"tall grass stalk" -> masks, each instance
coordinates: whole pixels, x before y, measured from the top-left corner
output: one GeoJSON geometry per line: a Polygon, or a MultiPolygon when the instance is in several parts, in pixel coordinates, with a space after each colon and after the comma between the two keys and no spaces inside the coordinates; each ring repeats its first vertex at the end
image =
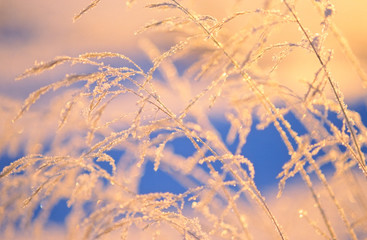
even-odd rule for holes
{"type": "MultiPolygon", "coordinates": [[[[23,147],[26,154],[3,168],[0,176],[0,237],[7,239],[21,239],[25,236],[42,239],[56,232],[64,239],[206,239],[361,239],[367,236],[367,213],[365,148],[367,148],[367,130],[359,113],[347,108],[340,88],[331,75],[332,64],[336,61],[326,39],[334,37],[362,80],[361,85],[366,81],[364,71],[345,39],[333,21],[335,8],[329,0],[313,1],[309,4],[317,10],[318,26],[312,31],[296,9],[306,3],[268,0],[250,4],[244,1],[229,1],[221,12],[228,15],[219,20],[214,16],[197,13],[201,2],[172,0],[157,2],[148,0],[145,6],[152,11],[163,11],[160,19],[152,21],[137,31],[142,39],[138,44],[146,53],[149,64],[141,64],[122,53],[102,52],[87,52],[74,57],[62,56],[45,63],[39,63],[25,71],[17,80],[41,74],[47,71],[55,72],[55,79],[59,78],[54,69],[62,65],[70,65],[77,73],[65,73],[61,80],[53,82],[31,93],[15,111],[6,100],[0,111],[10,116],[3,138],[10,141],[0,142],[0,149],[23,147]],[[252,159],[249,148],[253,140],[252,135],[273,128],[277,140],[285,152],[267,159],[252,159]],[[143,192],[142,188],[151,166],[156,174],[169,177],[181,190],[143,192]],[[278,173],[278,187],[265,191],[255,175],[279,161],[284,161],[278,173]],[[50,230],[53,212],[62,204],[67,211],[56,230],[50,230]],[[289,72],[295,67],[304,76],[298,84],[289,84],[300,80],[289,72]],[[219,119],[230,127],[225,134],[215,123],[219,119]],[[305,63],[300,66],[291,65],[295,58],[305,63]],[[280,159],[282,154],[289,156],[286,161],[280,159]],[[183,140],[185,152],[179,152],[183,140]]],[[[104,1],[94,0],[74,17],[74,25],[91,10],[97,11],[104,1]]],[[[262,140],[255,143],[263,152],[270,151],[262,140]]],[[[126,2],[133,9],[140,1],[131,0],[126,2]]]]}

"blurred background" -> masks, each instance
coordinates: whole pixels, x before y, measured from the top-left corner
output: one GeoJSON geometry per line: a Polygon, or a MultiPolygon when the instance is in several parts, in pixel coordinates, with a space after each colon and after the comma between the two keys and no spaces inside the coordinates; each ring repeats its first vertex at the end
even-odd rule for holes
{"type": "MultiPolygon", "coordinates": [[[[14,82],[15,77],[31,66],[37,61],[48,61],[57,56],[74,56],[86,52],[108,51],[122,53],[137,61],[144,56],[137,43],[139,37],[133,34],[153,19],[159,19],[163,16],[161,11],[147,9],[143,7],[149,1],[143,0],[137,1],[130,8],[126,6],[125,1],[117,0],[101,1],[99,5],[73,24],[73,17],[89,4],[89,0],[72,1],[74,0],[52,1],[34,0],[30,1],[16,0],[0,0],[0,94],[23,99],[33,90],[37,89],[39,85],[53,80],[46,76],[41,76],[31,81],[14,82]]],[[[367,32],[366,28],[367,18],[367,3],[363,0],[356,0],[352,2],[338,0],[333,2],[336,10],[334,21],[346,38],[357,57],[361,62],[363,68],[367,69],[367,32]]],[[[366,90],[360,88],[359,80],[356,74],[342,58],[340,64],[334,69],[344,93],[349,102],[366,95],[366,90]]],[[[223,1],[215,1],[203,0],[199,2],[191,1],[191,8],[202,14],[209,14],[219,19],[225,17],[230,12],[224,12],[223,1]]],[[[298,10],[303,21],[307,23],[308,28],[320,20],[315,17],[313,6],[307,1],[303,2],[298,10]]],[[[238,2],[243,2],[245,9],[255,8],[261,6],[259,2],[247,1],[233,1],[233,8],[241,9],[238,2]]],[[[331,43],[330,47],[336,47],[335,43],[331,43]]],[[[339,61],[338,54],[334,57],[339,61]]],[[[168,41],[162,38],[160,42],[168,41]]],[[[300,79],[303,73],[298,73],[300,79]]]]}
{"type": "MultiPolygon", "coordinates": [[[[87,0],[76,1],[72,0],[54,1],[34,0],[30,1],[18,0],[0,0],[0,96],[3,113],[14,113],[19,105],[31,92],[57,79],[58,69],[38,76],[16,81],[15,78],[36,62],[48,61],[57,56],[75,56],[87,52],[115,52],[125,54],[138,63],[144,64],[148,59],[137,43],[142,36],[133,34],[152,19],[163,17],[161,13],[141,7],[149,1],[138,1],[128,8],[124,1],[118,0],[103,1],[80,19],[73,23],[73,17],[91,2],[87,0]]],[[[277,183],[276,176],[280,171],[282,165],[289,157],[274,127],[269,127],[262,131],[258,131],[253,127],[245,150],[248,158],[254,161],[256,172],[256,182],[261,190],[271,189],[277,183]],[[265,167],[264,160],[276,157],[277,161],[267,162],[265,167]],[[267,151],[261,151],[265,147],[267,151]]],[[[334,21],[348,41],[357,58],[361,64],[362,69],[367,70],[367,2],[363,0],[346,1],[342,0],[333,1],[336,10],[334,21]]],[[[350,108],[359,111],[363,121],[367,126],[367,95],[366,88],[362,88],[361,80],[352,66],[339,50],[335,50],[335,59],[330,67],[332,74],[338,82],[350,108]]],[[[141,180],[140,193],[168,191],[177,193],[183,191],[182,187],[171,177],[159,170],[155,172],[152,164],[147,164],[146,173],[141,180]]],[[[191,1],[191,8],[200,13],[213,15],[219,19],[225,17],[228,13],[222,12],[224,1],[206,1],[191,1]]],[[[307,66],[303,66],[304,72],[300,71],[298,66],[303,64],[302,60],[289,62],[289,66],[283,74],[294,76],[288,79],[302,79],[308,73],[307,66]]],[[[18,149],[10,154],[5,149],[0,160],[0,170],[22,154],[22,150],[18,149]]],[[[305,4],[303,8],[299,8],[301,19],[311,25],[315,23],[311,13],[315,11],[310,4],[305,4]]],[[[189,142],[176,141],[173,147],[184,156],[191,153],[192,147],[189,142]]],[[[219,131],[224,140],[229,130],[229,123],[213,118],[213,124],[219,131]]],[[[63,221],[62,213],[66,208],[62,205],[53,216],[55,221],[63,221]]],[[[170,44],[170,40],[157,37],[144,32],[143,36],[156,38],[161,44],[170,44]]],[[[289,80],[285,85],[289,85],[293,89],[303,85],[298,82],[289,80]]],[[[247,9],[256,7],[254,1],[243,1],[247,9]]],[[[233,1],[234,8],[240,8],[240,1],[233,1]]],[[[329,46],[338,49],[337,43],[330,41],[329,46]]],[[[3,121],[12,119],[3,117],[2,122],[3,127],[8,125],[3,121]]]]}

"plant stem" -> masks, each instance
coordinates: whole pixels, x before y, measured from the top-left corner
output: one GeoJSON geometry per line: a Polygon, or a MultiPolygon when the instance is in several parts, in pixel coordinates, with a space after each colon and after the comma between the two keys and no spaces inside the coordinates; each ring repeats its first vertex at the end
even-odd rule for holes
{"type": "Polygon", "coordinates": [[[283,2],[286,6],[294,18],[312,48],[326,75],[333,92],[339,105],[345,120],[348,128],[352,137],[352,140],[355,146],[358,155],[358,159],[356,156],[356,161],[358,162],[359,166],[366,177],[367,177],[367,168],[359,143],[358,143],[356,135],[351,122],[346,112],[347,110],[341,98],[338,93],[337,88],[333,82],[325,64],[320,55],[314,44],[313,44],[311,39],[309,35],[304,28],[295,12],[291,7],[287,1],[288,0],[283,0],[283,2]]]}

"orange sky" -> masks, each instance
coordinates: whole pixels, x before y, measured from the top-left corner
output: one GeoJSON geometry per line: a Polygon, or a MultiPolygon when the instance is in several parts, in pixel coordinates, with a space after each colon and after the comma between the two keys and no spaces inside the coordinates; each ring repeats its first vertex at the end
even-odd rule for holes
{"type": "MultiPolygon", "coordinates": [[[[153,18],[157,19],[163,14],[154,10],[141,8],[149,1],[145,0],[140,0],[130,9],[126,7],[124,1],[118,0],[101,1],[99,5],[73,24],[72,17],[89,4],[89,0],[76,1],[72,0],[52,1],[34,0],[30,1],[18,0],[0,1],[0,94],[6,93],[7,95],[24,96],[29,93],[28,88],[32,83],[14,83],[14,78],[25,70],[33,65],[35,61],[47,61],[59,55],[70,55],[74,56],[89,51],[111,51],[125,54],[134,59],[140,58],[137,42],[137,36],[134,36],[134,32],[153,18]]],[[[367,66],[367,27],[366,0],[356,0],[349,2],[342,0],[336,0],[335,4],[336,10],[335,21],[345,35],[366,72],[367,66]]],[[[334,70],[339,77],[338,82],[347,79],[346,83],[341,83],[344,93],[349,96],[365,96],[366,90],[360,88],[360,83],[351,67],[343,70],[344,62],[340,62],[334,70]]],[[[197,13],[210,14],[220,19],[228,14],[221,5],[212,3],[224,3],[221,1],[200,0],[200,3],[192,6],[197,13]]],[[[301,16],[305,21],[312,20],[311,8],[305,7],[304,12],[300,11],[301,16]]],[[[243,1],[246,8],[250,8],[251,1],[243,1]]],[[[36,87],[40,84],[36,82],[36,87]]]]}

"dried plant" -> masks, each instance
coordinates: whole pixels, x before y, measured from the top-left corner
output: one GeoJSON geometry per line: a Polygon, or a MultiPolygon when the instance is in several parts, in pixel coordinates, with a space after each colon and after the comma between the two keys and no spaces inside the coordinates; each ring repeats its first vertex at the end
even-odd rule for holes
{"type": "MultiPolygon", "coordinates": [[[[361,78],[361,86],[366,83],[366,74],[333,21],[335,10],[330,0],[319,0],[309,2],[319,14],[318,27],[311,31],[297,12],[298,1],[260,1],[256,9],[246,9],[246,4],[241,1],[228,2],[229,15],[221,19],[195,12],[195,4],[189,1],[169,0],[165,2],[149,2],[146,6],[154,11],[165,11],[165,17],[149,23],[136,32],[143,36],[148,31],[167,35],[174,43],[167,47],[146,38],[139,43],[152,62],[149,68],[120,53],[102,52],[85,53],[75,57],[62,56],[48,62],[37,64],[19,76],[19,80],[51,70],[61,65],[88,66],[76,74],[66,74],[63,79],[40,88],[28,96],[21,107],[7,100],[0,111],[12,118],[13,123],[5,125],[0,149],[26,149],[27,154],[4,168],[0,175],[0,235],[5,239],[26,237],[43,238],[52,232],[48,228],[50,215],[57,204],[65,201],[69,210],[59,238],[72,239],[94,239],[99,238],[144,239],[362,239],[367,237],[366,161],[367,131],[358,112],[349,109],[329,67],[333,60],[333,52],[327,46],[326,39],[335,38],[361,78]],[[273,200],[267,201],[256,183],[254,162],[244,149],[255,126],[259,131],[273,126],[287,151],[289,158],[279,174],[278,204],[273,200]],[[144,175],[145,165],[153,163],[154,170],[169,174],[184,190],[178,193],[168,192],[140,193],[139,185],[144,175]],[[284,80],[288,60],[295,57],[309,59],[311,63],[305,67],[310,77],[302,82],[292,76],[284,80]],[[231,126],[225,140],[213,122],[214,117],[223,117],[231,126]],[[177,141],[185,141],[191,148],[187,154],[177,152],[177,141]],[[23,126],[24,138],[11,135],[19,126],[23,126]],[[302,180],[291,186],[285,184],[297,176],[302,180]],[[289,80],[298,83],[296,88],[287,84],[289,80]],[[294,30],[294,34],[283,34],[294,30]],[[16,106],[18,113],[12,111],[16,106]]],[[[96,0],[74,17],[75,21],[104,1],[96,0]]],[[[266,161],[278,161],[275,157],[266,161]]]]}

